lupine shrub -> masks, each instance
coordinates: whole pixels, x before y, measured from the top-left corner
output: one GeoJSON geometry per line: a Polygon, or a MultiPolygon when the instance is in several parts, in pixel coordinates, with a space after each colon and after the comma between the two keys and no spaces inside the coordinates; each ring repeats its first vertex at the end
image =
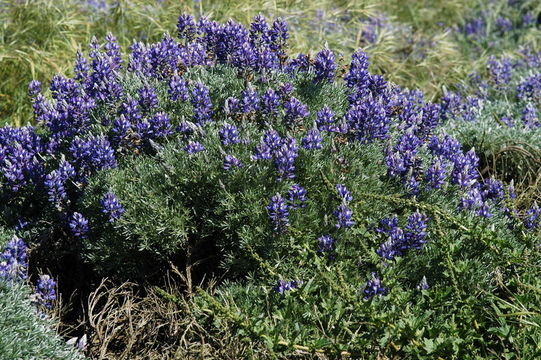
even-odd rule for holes
{"type": "MultiPolygon", "coordinates": [[[[111,33],[102,41],[93,38],[88,51],[77,54],[73,78],[55,76],[47,87],[35,80],[28,87],[37,126],[0,128],[2,222],[29,243],[36,264],[47,264],[63,280],[76,277],[87,282],[101,276],[152,283],[170,269],[181,273],[194,315],[210,334],[226,326],[234,334],[279,356],[300,351],[357,357],[490,357],[494,353],[534,358],[541,338],[539,327],[539,243],[541,212],[536,206],[524,211],[517,206],[512,185],[480,174],[481,159],[475,150],[444,131],[445,106],[427,101],[421,91],[404,89],[368,71],[369,57],[361,49],[355,52],[349,65],[341,71],[332,49],[324,48],[311,60],[305,56],[289,57],[287,46],[290,35],[287,22],[256,16],[248,29],[232,20],[222,25],[205,17],[179,16],[175,35],[165,34],[159,43],[133,42],[126,57],[111,33]],[[205,290],[205,279],[215,276],[220,282],[212,294],[205,290]]],[[[37,286],[42,307],[48,308],[55,291],[49,277],[41,276],[37,286]]],[[[174,302],[176,294],[161,294],[174,302]]]]}

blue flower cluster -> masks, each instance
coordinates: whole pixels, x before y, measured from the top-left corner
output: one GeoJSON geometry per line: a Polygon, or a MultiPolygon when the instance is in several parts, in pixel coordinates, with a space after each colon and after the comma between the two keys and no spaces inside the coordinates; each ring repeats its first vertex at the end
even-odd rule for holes
{"type": "Polygon", "coordinates": [[[269,217],[273,226],[273,230],[277,233],[281,233],[285,232],[289,222],[288,216],[289,216],[288,206],[283,198],[278,194],[271,198],[270,204],[266,206],[269,216],[269,217]]]}
{"type": "Polygon", "coordinates": [[[406,252],[412,249],[420,249],[426,242],[425,238],[427,234],[426,230],[428,218],[423,214],[416,212],[409,216],[408,221],[404,229],[398,227],[398,219],[396,216],[382,220],[376,231],[387,237],[386,241],[380,245],[376,252],[379,256],[386,260],[393,260],[399,256],[404,256],[406,252]]]}
{"type": "Polygon", "coordinates": [[[11,281],[23,280],[27,278],[27,270],[28,264],[27,260],[26,245],[22,239],[15,237],[9,241],[0,257],[0,280],[11,281]]]}
{"type": "Polygon", "coordinates": [[[48,275],[41,275],[37,283],[36,295],[37,303],[42,306],[48,309],[51,309],[57,297],[56,292],[56,287],[57,285],[55,280],[48,275]]]}
{"type": "Polygon", "coordinates": [[[295,168],[294,164],[295,160],[298,156],[298,147],[296,139],[292,137],[288,137],[282,138],[278,132],[270,128],[264,135],[260,144],[258,144],[252,157],[255,160],[269,160],[273,159],[278,171],[278,180],[291,179],[295,178],[295,168]]]}
{"type": "Polygon", "coordinates": [[[370,278],[366,284],[365,288],[363,291],[364,295],[364,299],[367,300],[377,295],[385,295],[387,292],[387,290],[383,285],[379,276],[374,272],[370,275],[373,276],[370,278]]]}
{"type": "Polygon", "coordinates": [[[339,184],[335,187],[338,193],[341,200],[341,204],[340,204],[333,214],[335,215],[337,219],[336,228],[345,228],[353,226],[355,223],[353,220],[353,214],[352,210],[348,206],[349,202],[353,200],[353,198],[350,193],[347,189],[343,184],[339,184]]]}
{"type": "Polygon", "coordinates": [[[116,196],[111,192],[106,193],[101,201],[102,208],[102,212],[108,216],[110,222],[112,223],[121,218],[121,217],[124,212],[123,208],[116,196]]]}
{"type": "Polygon", "coordinates": [[[299,288],[299,286],[303,284],[303,281],[290,280],[290,281],[283,280],[279,280],[273,289],[275,292],[282,295],[288,291],[299,288]]]}
{"type": "MultiPolygon", "coordinates": [[[[3,252],[0,256],[0,281],[6,282],[8,285],[13,282],[19,282],[28,279],[27,268],[28,270],[27,247],[23,240],[15,236],[7,243],[3,252]]],[[[48,275],[40,275],[37,284],[36,290],[32,297],[33,297],[38,305],[47,309],[51,309],[57,297],[56,290],[56,281],[48,275]]]]}

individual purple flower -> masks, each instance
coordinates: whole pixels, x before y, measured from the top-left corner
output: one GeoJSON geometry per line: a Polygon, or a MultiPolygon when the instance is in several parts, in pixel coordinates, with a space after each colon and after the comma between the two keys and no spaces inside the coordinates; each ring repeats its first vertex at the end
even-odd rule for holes
{"type": "Polygon", "coordinates": [[[460,207],[461,209],[472,210],[480,207],[484,204],[484,200],[478,182],[472,186],[468,190],[465,194],[461,199],[461,203],[460,207]]]}
{"type": "Polygon", "coordinates": [[[185,146],[184,150],[190,155],[200,152],[205,150],[205,149],[199,142],[191,141],[185,146]]]}
{"type": "Polygon", "coordinates": [[[40,278],[38,279],[36,292],[35,293],[36,300],[39,305],[44,307],[48,309],[51,309],[57,297],[56,292],[56,285],[57,287],[56,281],[48,275],[40,275],[40,278]]]}
{"type": "Polygon", "coordinates": [[[319,238],[318,239],[318,253],[322,253],[335,251],[334,250],[334,239],[329,235],[324,235],[319,238]]]}
{"type": "Polygon", "coordinates": [[[41,82],[40,82],[37,80],[33,80],[29,83],[28,88],[28,96],[32,98],[34,98],[39,94],[41,93],[41,82]]]}
{"type": "Polygon", "coordinates": [[[470,20],[464,25],[464,29],[463,30],[466,35],[466,36],[480,38],[486,36],[486,25],[485,21],[483,17],[478,17],[470,20]]]}
{"type": "Polygon", "coordinates": [[[429,140],[428,148],[433,156],[437,156],[447,160],[454,160],[458,155],[460,153],[461,145],[457,140],[446,134],[443,138],[441,138],[435,135],[431,137],[430,142],[429,140]]]}
{"type": "Polygon", "coordinates": [[[224,112],[229,115],[230,114],[234,114],[241,113],[241,105],[240,100],[234,97],[228,97],[225,101],[224,108],[224,112]]]}
{"type": "Polygon", "coordinates": [[[493,56],[487,61],[487,67],[489,71],[492,80],[493,80],[497,87],[501,88],[506,87],[510,80],[511,76],[511,72],[513,64],[512,65],[511,59],[507,58],[503,58],[499,61],[493,56]]]}
{"type": "Polygon", "coordinates": [[[496,28],[502,33],[506,33],[512,30],[513,29],[513,25],[510,19],[501,16],[496,19],[496,28]]]}
{"type": "Polygon", "coordinates": [[[537,23],[537,19],[536,16],[534,16],[532,12],[529,11],[522,16],[522,24],[527,27],[533,25],[537,23]]]}
{"type": "Polygon", "coordinates": [[[426,171],[424,180],[427,182],[429,188],[436,189],[440,189],[445,182],[445,180],[447,177],[447,168],[446,164],[442,161],[438,159],[432,161],[432,163],[429,169],[426,171]]]}
{"type": "Polygon", "coordinates": [[[278,193],[272,197],[270,203],[266,207],[274,232],[279,233],[285,232],[289,223],[289,219],[288,218],[289,214],[288,207],[284,199],[278,193]]]}
{"type": "Polygon", "coordinates": [[[191,95],[191,101],[193,106],[194,116],[194,122],[199,125],[201,125],[207,122],[212,121],[212,106],[211,102],[208,88],[203,84],[201,82],[197,82],[192,90],[191,95]]]}
{"type": "Polygon", "coordinates": [[[348,72],[344,78],[346,85],[350,88],[361,89],[367,89],[370,83],[370,75],[368,71],[369,62],[366,53],[361,50],[358,50],[353,53],[351,63],[348,72]]]}
{"type": "Polygon", "coordinates": [[[301,53],[295,58],[290,60],[287,64],[285,68],[285,72],[289,74],[293,77],[295,73],[306,72],[310,69],[310,58],[306,55],[302,53],[301,53]]]}
{"type": "Polygon", "coordinates": [[[233,168],[238,168],[243,166],[243,165],[240,160],[235,157],[236,156],[230,155],[229,154],[225,156],[224,160],[223,169],[227,171],[233,168]]]}
{"type": "Polygon", "coordinates": [[[488,179],[484,181],[482,191],[482,195],[485,200],[491,200],[497,202],[503,199],[505,195],[504,194],[504,187],[502,183],[495,179],[488,179]]]}
{"type": "Polygon", "coordinates": [[[106,42],[104,46],[105,53],[109,58],[110,62],[114,65],[115,69],[119,68],[122,62],[121,54],[120,52],[121,48],[118,44],[116,37],[111,33],[107,33],[105,38],[106,42]]]}
{"type": "Polygon", "coordinates": [[[345,201],[343,201],[334,212],[334,217],[335,215],[337,219],[336,228],[345,228],[353,226],[356,223],[352,220],[353,216],[353,212],[348,206],[345,201]]]}
{"type": "Polygon", "coordinates": [[[477,169],[479,162],[479,160],[473,148],[465,154],[459,153],[454,158],[454,166],[453,170],[451,174],[451,181],[453,184],[457,184],[464,188],[467,188],[471,186],[475,183],[478,176],[477,169]]]}
{"type": "Polygon", "coordinates": [[[64,181],[66,180],[57,170],[53,170],[52,172],[48,174],[45,178],[44,184],[47,189],[48,199],[51,203],[55,204],[59,204],[63,201],[67,199],[67,194],[64,185],[64,181]]]}
{"type": "Polygon", "coordinates": [[[364,299],[367,300],[377,295],[382,295],[386,294],[386,290],[383,286],[381,280],[378,275],[374,272],[372,272],[371,275],[371,279],[368,280],[366,284],[365,288],[363,291],[364,295],[364,299]]]}
{"type": "Polygon", "coordinates": [[[505,126],[510,127],[514,127],[515,125],[513,119],[507,116],[503,116],[500,118],[500,122],[504,124],[505,126]]]}
{"type": "Polygon", "coordinates": [[[102,199],[101,202],[102,210],[101,208],[102,213],[109,217],[109,223],[113,223],[117,220],[119,220],[124,212],[124,210],[122,206],[117,198],[113,192],[107,192],[102,199]]]}
{"type": "Polygon", "coordinates": [[[532,101],[537,102],[541,101],[541,74],[536,74],[527,78],[517,85],[516,89],[518,98],[525,101],[532,101]]]}
{"type": "Polygon", "coordinates": [[[425,215],[417,211],[410,215],[407,223],[405,227],[404,237],[407,249],[420,249],[426,242],[425,237],[426,239],[427,231],[426,233],[428,217],[425,215]]]}
{"type": "Polygon", "coordinates": [[[87,234],[89,230],[88,224],[88,220],[81,214],[77,212],[74,212],[69,222],[69,227],[72,235],[79,238],[86,238],[87,234]]]}
{"type": "Polygon", "coordinates": [[[138,122],[142,117],[141,113],[140,112],[137,100],[134,99],[130,97],[129,97],[121,104],[120,109],[120,113],[129,121],[134,122],[138,122]]]}
{"type": "Polygon", "coordinates": [[[288,37],[288,25],[286,21],[280,18],[279,18],[274,21],[270,30],[269,29],[270,42],[269,46],[272,51],[276,53],[279,59],[281,59],[281,66],[285,60],[286,56],[286,50],[288,37]]]}
{"type": "Polygon", "coordinates": [[[269,32],[270,29],[266,21],[265,17],[258,13],[254,18],[250,25],[250,30],[249,28],[250,36],[250,42],[255,46],[263,46],[267,45],[270,41],[270,37],[269,32]]]}
{"type": "Polygon", "coordinates": [[[300,206],[303,209],[306,205],[306,201],[308,200],[306,196],[307,192],[304,188],[297,184],[293,184],[290,188],[288,192],[288,196],[287,199],[289,203],[289,207],[293,209],[295,209],[300,206]]]}
{"type": "Polygon", "coordinates": [[[91,48],[90,56],[91,60],[91,70],[83,84],[86,91],[94,100],[101,102],[108,102],[121,97],[123,93],[123,89],[120,83],[118,73],[121,63],[121,59],[118,45],[115,38],[109,33],[107,39],[106,52],[101,52],[97,39],[93,38],[90,46],[91,48]]]}
{"type": "Polygon", "coordinates": [[[219,132],[220,139],[222,144],[225,146],[236,144],[240,143],[240,139],[238,134],[238,130],[236,126],[225,123],[221,130],[219,132]]]}
{"type": "Polygon", "coordinates": [[[282,101],[283,102],[287,101],[292,95],[294,88],[292,84],[288,82],[281,85],[278,92],[282,101]]]}
{"type": "Polygon", "coordinates": [[[179,101],[177,100],[185,101],[189,101],[189,93],[188,89],[187,82],[177,75],[174,75],[169,82],[169,87],[168,92],[172,101],[179,101]]]}
{"type": "Polygon", "coordinates": [[[326,81],[330,82],[334,79],[336,70],[335,55],[331,50],[327,49],[323,49],[317,54],[315,59],[314,68],[315,76],[314,81],[326,81]]]}
{"type": "Polygon", "coordinates": [[[379,225],[375,230],[379,233],[388,234],[394,229],[398,227],[398,219],[396,215],[394,215],[391,217],[380,220],[379,225]]]}
{"type": "Polygon", "coordinates": [[[304,104],[294,97],[291,97],[284,103],[285,115],[284,119],[287,125],[290,126],[300,123],[305,118],[309,116],[309,112],[306,104],[304,104]]]}
{"type": "Polygon", "coordinates": [[[125,142],[129,133],[132,129],[132,125],[130,121],[126,119],[125,115],[120,115],[120,117],[114,121],[111,130],[111,134],[110,138],[112,143],[115,148],[118,148],[121,144],[125,142]]]}
{"type": "Polygon", "coordinates": [[[98,136],[92,135],[88,139],[84,140],[78,137],[73,140],[69,148],[77,168],[78,168],[78,174],[84,177],[103,169],[115,168],[117,164],[115,159],[114,152],[108,140],[102,135],[98,136]]]}
{"type": "Polygon", "coordinates": [[[405,242],[405,237],[403,229],[398,227],[397,223],[392,223],[390,228],[384,232],[388,237],[386,241],[379,246],[375,253],[384,259],[389,260],[394,260],[398,256],[402,256],[408,248],[405,242]]]}
{"type": "Polygon", "coordinates": [[[257,145],[252,156],[252,160],[269,160],[273,158],[273,153],[271,149],[268,145],[263,142],[261,142],[261,143],[257,145]]]}
{"type": "Polygon", "coordinates": [[[75,76],[75,80],[82,82],[88,77],[88,74],[90,70],[90,67],[87,60],[84,56],[82,52],[79,50],[77,50],[76,59],[74,70],[75,76]]]}
{"type": "Polygon", "coordinates": [[[271,129],[266,131],[263,137],[263,143],[264,143],[270,148],[273,153],[277,152],[279,150],[283,143],[284,139],[281,138],[279,133],[275,130],[271,129]]]}
{"type": "Polygon", "coordinates": [[[321,149],[322,147],[321,142],[322,144],[323,139],[320,134],[320,132],[316,129],[310,129],[302,140],[302,147],[305,149],[310,150],[314,149],[315,150],[321,149]]]}
{"type": "Polygon", "coordinates": [[[173,133],[173,130],[169,116],[163,112],[157,113],[148,120],[149,127],[149,131],[150,138],[154,138],[165,137],[173,133]]]}
{"type": "Polygon", "coordinates": [[[7,243],[5,249],[0,255],[0,280],[11,281],[17,281],[27,279],[27,270],[28,266],[27,255],[27,248],[25,242],[21,239],[15,236],[7,243]]]}
{"type": "Polygon", "coordinates": [[[524,225],[526,229],[531,230],[532,230],[540,226],[541,226],[541,209],[536,202],[531,208],[526,211],[526,215],[523,220],[524,225]]]}
{"type": "Polygon", "coordinates": [[[371,142],[377,139],[383,140],[387,138],[390,124],[385,107],[377,101],[373,99],[368,99],[360,104],[351,106],[346,114],[345,118],[350,128],[350,131],[354,133],[356,139],[363,142],[371,142]]]}

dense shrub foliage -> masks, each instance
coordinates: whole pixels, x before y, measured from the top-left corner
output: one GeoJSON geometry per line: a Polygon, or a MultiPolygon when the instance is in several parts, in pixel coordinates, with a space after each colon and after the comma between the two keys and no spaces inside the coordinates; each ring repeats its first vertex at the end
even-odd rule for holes
{"type": "MultiPolygon", "coordinates": [[[[358,49],[347,67],[341,65],[332,50],[325,48],[312,58],[305,55],[287,57],[288,24],[280,19],[270,23],[258,15],[248,29],[232,20],[224,24],[183,14],[178,21],[176,38],[166,34],[159,43],[133,42],[128,58],[123,58],[115,38],[110,33],[102,45],[94,38],[87,56],[81,52],[77,55],[73,79],[57,75],[49,82],[50,98],[37,80],[29,85],[37,127],[0,128],[2,223],[31,245],[37,265],[64,270],[68,260],[92,275],[137,280],[157,278],[170,264],[181,268],[188,296],[193,296],[195,313],[211,332],[225,326],[234,328],[236,335],[266,347],[276,354],[302,350],[335,356],[374,357],[380,355],[418,358],[514,356],[535,358],[541,338],[539,311],[539,259],[540,209],[535,205],[525,212],[517,207],[513,186],[479,174],[479,158],[474,148],[462,144],[442,128],[453,110],[446,101],[439,105],[425,100],[422,91],[403,89],[368,71],[368,56],[358,49]],[[210,274],[220,274],[220,285],[212,295],[193,283],[210,274]]],[[[44,278],[37,288],[49,291],[44,278]]],[[[459,100],[458,108],[472,109],[459,100]]]]}

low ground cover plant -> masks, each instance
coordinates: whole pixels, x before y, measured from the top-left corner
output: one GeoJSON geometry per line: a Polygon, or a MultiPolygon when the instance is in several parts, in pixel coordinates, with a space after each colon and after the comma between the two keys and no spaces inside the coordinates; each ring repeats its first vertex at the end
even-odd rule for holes
{"type": "MultiPolygon", "coordinates": [[[[56,75],[47,87],[35,80],[28,87],[37,126],[0,128],[2,223],[29,246],[31,275],[48,268],[66,297],[78,286],[82,295],[103,277],[157,285],[167,269],[177,269],[184,282],[177,294],[158,288],[153,291],[172,303],[184,305],[208,335],[226,333],[249,343],[242,356],[264,349],[258,356],[270,357],[322,354],[330,358],[348,356],[360,358],[393,357],[431,358],[435,357],[484,358],[499,355],[536,358],[539,350],[539,258],[540,210],[537,205],[524,209],[517,204],[512,183],[479,175],[480,159],[474,148],[455,139],[443,127],[449,116],[446,106],[426,101],[421,91],[404,89],[368,71],[369,57],[362,50],[355,51],[349,64],[340,63],[332,49],[324,48],[313,57],[288,55],[289,24],[279,18],[271,22],[258,15],[248,28],[231,20],[225,24],[181,14],[175,36],[166,35],[157,43],[134,42],[125,58],[114,36],[109,33],[103,42],[93,39],[87,53],[78,52],[72,78],[56,75]]],[[[89,349],[99,348],[98,340],[89,334],[89,349]]]]}

